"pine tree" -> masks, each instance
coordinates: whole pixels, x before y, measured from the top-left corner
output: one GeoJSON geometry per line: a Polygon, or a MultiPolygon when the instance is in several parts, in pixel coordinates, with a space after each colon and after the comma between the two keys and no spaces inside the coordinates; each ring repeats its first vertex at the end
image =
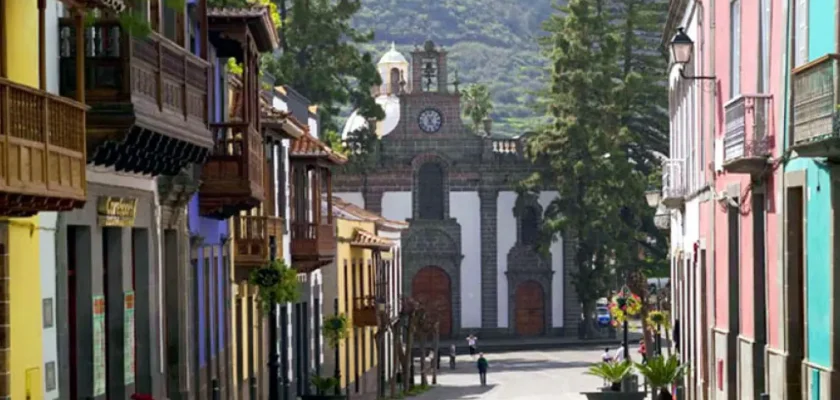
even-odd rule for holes
{"type": "Polygon", "coordinates": [[[384,119],[384,113],[371,94],[369,88],[382,83],[370,53],[359,51],[357,46],[372,41],[374,33],[360,31],[352,27],[351,20],[361,6],[361,0],[284,0],[280,2],[282,47],[277,54],[264,56],[263,67],[276,78],[276,83],[289,85],[319,107],[323,128],[338,130],[335,119],[341,106],[350,105],[357,108],[364,118],[384,119]]]}
{"type": "Polygon", "coordinates": [[[552,237],[559,235],[576,239],[574,284],[583,307],[585,327],[591,328],[596,300],[606,294],[612,283],[608,278],[617,263],[627,263],[634,252],[639,221],[633,210],[638,209],[634,199],[644,199],[644,176],[635,171],[627,151],[633,135],[622,125],[622,107],[627,101],[626,87],[619,78],[619,40],[609,22],[609,15],[604,9],[604,2],[597,0],[572,0],[546,21],[545,30],[550,34],[542,42],[551,63],[551,79],[546,99],[551,125],[537,132],[528,142],[528,154],[535,162],[548,163],[548,171],[536,174],[528,183],[533,187],[541,185],[557,191],[559,196],[548,206],[545,215],[545,232],[552,237]]]}

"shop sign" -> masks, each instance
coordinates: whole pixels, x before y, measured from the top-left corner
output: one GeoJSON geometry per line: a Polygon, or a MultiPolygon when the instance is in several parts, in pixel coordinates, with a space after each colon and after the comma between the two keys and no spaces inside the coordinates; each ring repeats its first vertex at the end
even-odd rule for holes
{"type": "Polygon", "coordinates": [[[137,202],[137,198],[131,198],[105,196],[99,197],[97,211],[99,226],[120,227],[129,227],[134,226],[136,214],[137,202]]]}

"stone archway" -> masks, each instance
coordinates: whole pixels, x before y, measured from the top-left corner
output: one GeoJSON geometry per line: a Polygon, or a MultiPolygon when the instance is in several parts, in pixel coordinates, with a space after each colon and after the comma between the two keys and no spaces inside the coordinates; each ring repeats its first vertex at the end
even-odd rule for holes
{"type": "Polygon", "coordinates": [[[412,281],[412,297],[433,313],[437,314],[440,322],[440,333],[441,337],[449,337],[451,334],[452,320],[451,287],[451,281],[449,276],[442,268],[435,266],[426,266],[417,272],[412,281]]]}
{"type": "Polygon", "coordinates": [[[545,305],[543,288],[537,281],[529,280],[518,285],[515,292],[515,329],[517,334],[521,336],[537,336],[542,335],[545,331],[545,305]]]}

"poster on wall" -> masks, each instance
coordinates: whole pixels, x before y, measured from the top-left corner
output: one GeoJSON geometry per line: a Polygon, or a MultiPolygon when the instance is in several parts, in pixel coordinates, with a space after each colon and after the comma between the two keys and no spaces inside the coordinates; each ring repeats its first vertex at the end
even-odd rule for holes
{"type": "Polygon", "coordinates": [[[124,295],[124,307],[125,311],[124,316],[124,368],[125,384],[128,385],[134,383],[135,379],[135,328],[134,309],[135,297],[133,291],[127,291],[124,295]]]}
{"type": "Polygon", "coordinates": [[[106,347],[105,324],[105,300],[103,295],[97,295],[93,297],[93,364],[94,370],[93,376],[94,380],[93,391],[94,396],[104,395],[106,391],[106,347]]]}

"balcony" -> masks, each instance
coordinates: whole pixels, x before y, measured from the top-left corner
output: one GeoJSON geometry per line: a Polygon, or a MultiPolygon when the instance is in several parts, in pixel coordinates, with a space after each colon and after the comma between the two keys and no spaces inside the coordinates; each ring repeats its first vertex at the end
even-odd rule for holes
{"type": "Polygon", "coordinates": [[[85,151],[85,120],[86,106],[75,101],[0,78],[0,216],[29,216],[41,211],[66,211],[83,206],[86,198],[85,151]]]}
{"type": "Polygon", "coordinates": [[[747,174],[755,176],[765,171],[768,167],[768,161],[771,155],[773,138],[770,134],[768,119],[771,108],[771,97],[767,95],[750,95],[746,96],[740,96],[727,103],[725,107],[725,116],[724,157],[723,168],[727,173],[747,174]]]}
{"type": "Polygon", "coordinates": [[[684,160],[670,159],[664,162],[662,168],[662,177],[663,181],[662,188],[662,204],[667,208],[672,209],[682,207],[685,201],[686,191],[686,185],[684,165],[685,166],[684,160]]]}
{"type": "Polygon", "coordinates": [[[306,273],[314,271],[322,266],[330,263],[334,259],[336,250],[336,242],[335,227],[333,224],[297,223],[291,223],[291,248],[293,267],[301,273],[306,273]]]}
{"type": "Polygon", "coordinates": [[[241,122],[232,122],[211,125],[218,139],[212,154],[203,166],[199,202],[199,211],[202,216],[220,219],[232,217],[240,212],[256,207],[265,200],[264,172],[265,162],[262,138],[252,125],[241,122]]]}
{"type": "Polygon", "coordinates": [[[824,157],[832,159],[840,158],[840,122],[838,118],[838,95],[836,84],[838,77],[838,62],[840,55],[836,54],[828,54],[793,70],[793,127],[791,148],[801,157],[824,157]]]}
{"type": "Polygon", "coordinates": [[[354,299],[353,304],[353,314],[352,318],[354,327],[374,327],[378,326],[377,321],[377,304],[374,296],[362,296],[354,299]]]}
{"type": "Polygon", "coordinates": [[[265,216],[235,216],[234,221],[234,234],[233,232],[235,255],[235,262],[237,267],[260,267],[269,262],[271,256],[270,251],[270,237],[274,237],[279,249],[282,244],[284,222],[282,218],[265,216]]]}
{"type": "MultiPolygon", "coordinates": [[[[208,125],[208,84],[210,64],[153,31],[143,38],[129,36],[121,29],[118,21],[103,19],[86,28],[85,67],[84,73],[87,104],[91,107],[87,115],[87,160],[98,165],[114,166],[117,170],[154,175],[175,175],[189,163],[203,163],[213,147],[213,138],[208,125]]],[[[72,19],[60,19],[60,78],[62,95],[72,97],[76,94],[75,30],[72,19]]]]}

